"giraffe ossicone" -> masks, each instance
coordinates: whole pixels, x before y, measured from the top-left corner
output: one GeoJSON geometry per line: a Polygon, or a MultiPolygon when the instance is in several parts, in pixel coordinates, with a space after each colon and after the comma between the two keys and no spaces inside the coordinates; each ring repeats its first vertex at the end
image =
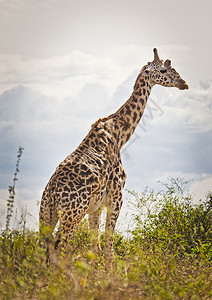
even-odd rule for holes
{"type": "Polygon", "coordinates": [[[115,227],[120,211],[122,204],[122,192],[125,184],[126,174],[121,161],[120,150],[132,135],[142,116],[152,88],[156,84],[168,87],[176,87],[182,90],[188,89],[188,85],[171,65],[171,61],[167,59],[164,63],[159,57],[158,52],[154,47],[154,60],[146,64],[141,70],[136,80],[132,94],[128,100],[114,113],[104,118],[100,119],[92,125],[91,129],[79,146],[59,164],[46,186],[42,196],[39,215],[41,236],[44,236],[47,243],[52,239],[52,234],[59,219],[60,220],[59,229],[54,240],[54,246],[56,250],[60,246],[67,246],[76,227],[87,213],[89,216],[89,223],[91,234],[91,241],[93,252],[100,254],[101,250],[99,239],[99,234],[100,220],[102,209],[106,206],[107,212],[105,230],[105,245],[104,252],[106,268],[110,268],[113,257],[113,236],[115,227]],[[42,229],[48,227],[48,230],[42,229]]]}

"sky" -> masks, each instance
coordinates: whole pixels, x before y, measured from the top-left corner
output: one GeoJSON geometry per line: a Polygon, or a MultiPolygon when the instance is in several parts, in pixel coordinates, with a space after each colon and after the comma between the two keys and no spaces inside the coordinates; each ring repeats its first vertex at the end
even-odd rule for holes
{"type": "MultiPolygon", "coordinates": [[[[180,177],[191,181],[188,188],[196,200],[204,196],[212,187],[212,166],[211,162],[212,142],[212,125],[211,121],[212,95],[211,55],[212,51],[211,26],[212,0],[193,1],[189,0],[164,0],[158,1],[128,0],[99,1],[45,0],[0,0],[0,191],[0,226],[4,226],[8,188],[12,183],[18,147],[23,146],[25,150],[21,159],[15,198],[18,219],[22,210],[27,206],[29,223],[38,229],[39,202],[45,185],[59,163],[75,149],[90,129],[90,125],[101,117],[105,117],[119,108],[130,96],[137,76],[142,66],[153,59],[152,49],[156,46],[162,59],[171,59],[172,64],[190,86],[189,91],[180,91],[174,88],[165,88],[158,86],[153,88],[144,116],[131,139],[122,152],[123,164],[128,175],[126,189],[141,193],[147,185],[156,189],[161,189],[160,181],[165,181],[170,177],[180,177]]],[[[127,211],[127,207],[123,207],[123,215],[127,211]]],[[[124,197],[129,197],[126,191],[124,197]]]]}

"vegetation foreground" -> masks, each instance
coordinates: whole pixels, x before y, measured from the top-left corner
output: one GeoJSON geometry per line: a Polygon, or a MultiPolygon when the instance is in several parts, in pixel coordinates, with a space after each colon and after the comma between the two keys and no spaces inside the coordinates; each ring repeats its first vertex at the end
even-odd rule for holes
{"type": "MultiPolygon", "coordinates": [[[[71,247],[71,253],[61,253],[61,258],[57,265],[47,266],[45,250],[39,245],[39,233],[26,230],[24,219],[21,229],[1,232],[0,239],[0,299],[92,299],[98,300],[114,299],[212,299],[212,194],[208,195],[205,200],[196,205],[192,203],[191,196],[179,195],[180,187],[166,185],[166,192],[155,193],[147,189],[142,195],[131,193],[136,200],[133,205],[136,212],[134,216],[134,228],[126,237],[116,232],[114,248],[115,252],[115,258],[112,269],[107,273],[104,268],[104,258],[97,259],[90,249],[90,236],[87,221],[83,221],[74,236],[71,247]]],[[[101,240],[102,248],[104,248],[104,236],[102,233],[101,240]]]]}

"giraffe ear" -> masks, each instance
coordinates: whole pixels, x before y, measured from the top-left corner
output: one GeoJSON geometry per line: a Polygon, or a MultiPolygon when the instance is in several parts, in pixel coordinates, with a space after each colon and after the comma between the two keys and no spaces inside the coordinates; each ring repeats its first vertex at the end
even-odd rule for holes
{"type": "Polygon", "coordinates": [[[171,61],[167,59],[164,63],[164,67],[166,68],[170,68],[171,66],[171,61]]]}

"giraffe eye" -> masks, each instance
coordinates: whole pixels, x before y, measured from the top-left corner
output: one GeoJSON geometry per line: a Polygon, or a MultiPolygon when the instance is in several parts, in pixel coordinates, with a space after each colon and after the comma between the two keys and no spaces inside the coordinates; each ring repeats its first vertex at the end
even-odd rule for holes
{"type": "Polygon", "coordinates": [[[166,73],[168,71],[164,69],[163,69],[159,71],[162,73],[166,73]]]}

